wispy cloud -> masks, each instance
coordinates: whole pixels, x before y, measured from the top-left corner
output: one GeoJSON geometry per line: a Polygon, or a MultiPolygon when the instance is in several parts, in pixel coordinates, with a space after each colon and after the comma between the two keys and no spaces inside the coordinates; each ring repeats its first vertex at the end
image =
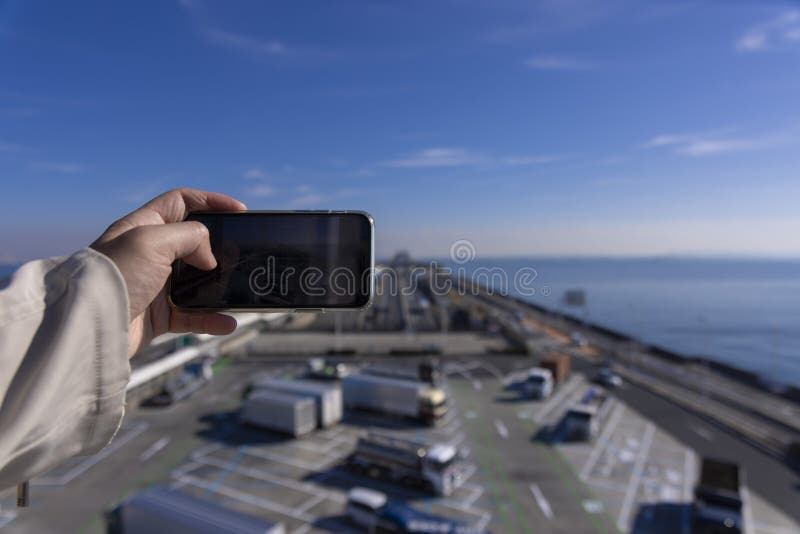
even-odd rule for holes
{"type": "Polygon", "coordinates": [[[46,162],[43,161],[39,162],[34,162],[31,164],[31,168],[38,171],[42,171],[55,172],[67,174],[76,174],[85,171],[85,167],[79,164],[63,162],[46,162]]]}
{"type": "Polygon", "coordinates": [[[24,146],[14,143],[0,142],[0,153],[15,153],[24,150],[24,146]]]}
{"type": "Polygon", "coordinates": [[[527,68],[535,70],[568,71],[583,71],[595,69],[595,64],[575,58],[555,55],[539,55],[527,59],[524,64],[527,68]]]}
{"type": "Polygon", "coordinates": [[[543,154],[507,156],[496,157],[484,154],[463,148],[427,148],[398,159],[387,160],[381,164],[386,167],[397,168],[433,168],[479,166],[521,166],[542,164],[564,159],[564,156],[543,154]]]}
{"type": "Polygon", "coordinates": [[[260,198],[272,197],[275,193],[275,188],[268,184],[263,183],[259,183],[247,186],[244,191],[245,195],[249,197],[260,198]]]}
{"type": "Polygon", "coordinates": [[[326,199],[323,195],[316,193],[311,192],[297,197],[290,201],[290,207],[301,208],[317,206],[321,205],[326,199]]]}
{"type": "Polygon", "coordinates": [[[743,52],[756,52],[766,50],[782,44],[800,43],[800,10],[794,9],[785,12],[772,19],[754,26],[747,30],[736,42],[736,49],[743,52]]]}
{"type": "Polygon", "coordinates": [[[206,38],[211,44],[248,53],[258,57],[279,56],[286,55],[289,51],[285,44],[277,40],[268,40],[260,38],[219,29],[217,28],[203,28],[203,33],[206,38]]]}
{"type": "Polygon", "coordinates": [[[767,148],[787,143],[792,139],[784,135],[774,135],[754,137],[733,137],[729,135],[705,133],[707,134],[666,134],[655,136],[641,145],[643,149],[673,148],[675,153],[693,156],[702,156],[767,148]]]}
{"type": "Polygon", "coordinates": [[[455,167],[471,165],[479,162],[483,160],[482,156],[462,148],[428,148],[415,153],[403,158],[399,159],[390,160],[384,163],[385,166],[395,168],[425,168],[448,167],[455,167]]]}
{"type": "Polygon", "coordinates": [[[261,169],[262,168],[254,167],[243,172],[242,176],[247,179],[263,179],[267,177],[266,172],[261,169]]]}
{"type": "Polygon", "coordinates": [[[498,162],[504,165],[515,166],[522,166],[542,164],[563,160],[566,157],[562,155],[545,155],[517,156],[504,157],[498,158],[498,162]]]}

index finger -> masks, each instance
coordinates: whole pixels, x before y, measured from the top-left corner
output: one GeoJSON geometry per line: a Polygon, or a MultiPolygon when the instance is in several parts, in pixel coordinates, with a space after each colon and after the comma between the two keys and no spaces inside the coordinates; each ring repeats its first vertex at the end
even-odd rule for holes
{"type": "Polygon", "coordinates": [[[104,240],[110,240],[130,229],[144,225],[163,224],[183,221],[189,213],[196,211],[216,210],[221,211],[241,211],[247,209],[243,203],[224,194],[188,188],[181,188],[171,190],[151,200],[141,207],[115,222],[103,236],[104,240]]]}

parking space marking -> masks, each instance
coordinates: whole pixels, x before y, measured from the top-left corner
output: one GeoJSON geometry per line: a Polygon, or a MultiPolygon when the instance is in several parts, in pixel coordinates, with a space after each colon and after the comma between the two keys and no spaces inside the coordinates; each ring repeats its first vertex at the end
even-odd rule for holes
{"type": "MultiPolygon", "coordinates": [[[[472,463],[468,463],[464,465],[462,475],[464,483],[468,480],[474,475],[477,470],[477,466],[472,463]]],[[[467,484],[462,484],[462,488],[463,487],[467,484]]]]}
{"type": "Polygon", "coordinates": [[[742,504],[743,528],[744,533],[755,533],[754,524],[753,526],[754,521],[752,513],[752,509],[750,496],[748,487],[744,485],[741,489],[742,504]]]}
{"type": "Polygon", "coordinates": [[[15,519],[17,515],[15,511],[11,510],[0,510],[0,528],[8,525],[15,519]]]}
{"type": "Polygon", "coordinates": [[[702,427],[695,425],[688,427],[694,432],[700,436],[708,441],[714,441],[714,437],[712,433],[708,430],[702,427]]]}
{"type": "Polygon", "coordinates": [[[323,501],[328,497],[321,493],[314,496],[307,500],[307,501],[297,508],[298,512],[303,513],[308,512],[312,508],[323,501]]]}
{"type": "Polygon", "coordinates": [[[319,471],[324,469],[328,464],[336,461],[336,458],[325,457],[316,463],[311,463],[276,453],[272,453],[257,449],[248,449],[245,454],[258,457],[265,459],[274,461],[302,469],[305,469],[311,471],[319,471]]]}
{"type": "Polygon", "coordinates": [[[87,458],[76,466],[59,477],[54,478],[46,476],[34,479],[33,483],[36,485],[58,486],[67,484],[109,456],[145,431],[150,425],[145,422],[139,422],[132,428],[125,433],[114,440],[106,447],[99,452],[87,458]]]}
{"type": "MultiPolygon", "coordinates": [[[[238,465],[232,468],[233,472],[298,491],[304,492],[313,495],[318,495],[343,505],[347,500],[338,494],[333,492],[323,490],[312,484],[304,483],[269,473],[260,469],[245,467],[238,465]]],[[[208,457],[199,459],[195,462],[195,468],[201,464],[210,465],[215,467],[224,468],[229,463],[212,457],[208,457]]],[[[181,474],[187,474],[190,469],[186,472],[181,474]]]]}
{"type": "Polygon", "coordinates": [[[505,424],[499,419],[494,419],[494,425],[499,435],[504,439],[508,439],[509,432],[505,424]]]}
{"type": "Polygon", "coordinates": [[[695,468],[695,461],[693,453],[690,449],[686,448],[684,451],[684,457],[685,461],[684,465],[683,494],[683,498],[687,503],[693,499],[693,492],[692,488],[693,482],[693,476],[695,468]]]}
{"type": "Polygon", "coordinates": [[[590,455],[580,471],[579,476],[581,480],[586,481],[594,468],[601,455],[622,417],[625,408],[621,403],[617,403],[616,410],[612,414],[608,420],[605,428],[591,451],[590,455]]]}
{"type": "Polygon", "coordinates": [[[548,501],[543,494],[541,490],[537,484],[533,483],[534,484],[530,484],[529,488],[534,498],[542,512],[548,520],[553,519],[553,513],[550,505],[548,501]]]}
{"type": "Polygon", "coordinates": [[[756,530],[751,531],[755,534],[796,534],[797,530],[790,528],[772,525],[767,524],[762,522],[754,522],[752,527],[756,530]]]}
{"type": "Polygon", "coordinates": [[[164,436],[155,442],[143,452],[140,456],[140,461],[147,461],[157,453],[168,445],[171,439],[169,436],[164,436]]]}
{"type": "Polygon", "coordinates": [[[458,447],[466,438],[466,434],[464,432],[460,432],[460,433],[456,435],[457,436],[448,441],[448,445],[449,444],[454,447],[458,447]]]}
{"type": "Polygon", "coordinates": [[[308,514],[296,512],[293,508],[287,507],[273,501],[254,496],[248,493],[223,485],[219,485],[191,475],[183,475],[178,479],[186,484],[250,504],[274,512],[302,521],[309,522],[313,522],[315,518],[308,514]]]}
{"type": "Polygon", "coordinates": [[[488,372],[498,380],[502,383],[504,379],[504,375],[494,366],[485,362],[479,362],[479,366],[488,372]]]}
{"type": "Polygon", "coordinates": [[[617,525],[620,530],[625,530],[629,521],[629,517],[635,496],[643,475],[644,469],[655,432],[655,427],[652,423],[648,422],[643,435],[641,447],[638,452],[625,496],[618,517],[617,525]]]}
{"type": "Polygon", "coordinates": [[[461,508],[467,510],[471,509],[476,501],[481,497],[484,492],[484,488],[481,486],[473,484],[468,484],[464,483],[461,487],[465,489],[469,489],[471,491],[470,495],[462,500],[459,506],[461,508]]]}

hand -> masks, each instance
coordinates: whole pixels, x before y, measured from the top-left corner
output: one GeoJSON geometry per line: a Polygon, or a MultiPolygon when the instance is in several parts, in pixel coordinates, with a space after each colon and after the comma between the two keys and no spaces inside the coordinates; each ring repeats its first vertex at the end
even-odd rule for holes
{"type": "Polygon", "coordinates": [[[229,334],[236,328],[236,320],[228,315],[213,313],[185,313],[173,310],[167,302],[165,284],[172,271],[172,263],[178,258],[199,269],[208,270],[215,268],[217,263],[212,253],[207,228],[197,221],[183,221],[191,211],[214,210],[240,211],[247,208],[240,202],[222,194],[183,188],[170,191],[159,196],[111,225],[90,247],[109,257],[115,263],[126,282],[130,306],[129,357],[148,344],[153,338],[166,332],[187,332],[217,334],[229,334]]]}

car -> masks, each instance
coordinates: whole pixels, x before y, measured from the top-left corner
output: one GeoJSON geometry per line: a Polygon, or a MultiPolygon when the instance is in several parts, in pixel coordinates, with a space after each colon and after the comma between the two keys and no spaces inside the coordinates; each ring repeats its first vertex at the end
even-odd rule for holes
{"type": "Polygon", "coordinates": [[[354,524],[365,529],[369,532],[373,531],[377,525],[380,518],[381,510],[387,501],[387,497],[384,493],[364,487],[352,487],[348,493],[346,507],[346,515],[354,524]]]}
{"type": "Polygon", "coordinates": [[[600,384],[609,388],[617,388],[621,386],[623,382],[622,378],[609,367],[604,367],[599,369],[595,378],[595,381],[600,384]]]}
{"type": "Polygon", "coordinates": [[[487,531],[466,525],[460,522],[437,516],[430,513],[420,511],[402,501],[391,500],[382,492],[362,487],[353,487],[348,493],[346,508],[346,514],[351,522],[368,532],[381,533],[395,532],[410,533],[474,534],[481,534],[487,531]]]}
{"type": "Polygon", "coordinates": [[[580,332],[575,331],[571,332],[569,337],[571,345],[577,347],[582,348],[588,346],[588,340],[580,332]]]}

